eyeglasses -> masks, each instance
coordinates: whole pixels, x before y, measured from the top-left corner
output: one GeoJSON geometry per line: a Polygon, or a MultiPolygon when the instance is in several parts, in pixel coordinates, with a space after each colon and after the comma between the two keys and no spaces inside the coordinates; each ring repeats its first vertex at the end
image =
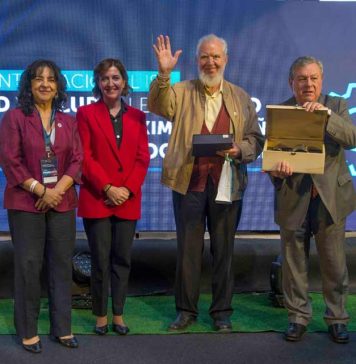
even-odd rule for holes
{"type": "Polygon", "coordinates": [[[307,146],[303,144],[300,144],[293,147],[291,147],[281,144],[275,145],[277,146],[267,148],[268,150],[279,151],[283,151],[295,153],[297,152],[310,153],[320,153],[323,151],[319,148],[314,146],[307,146]]]}

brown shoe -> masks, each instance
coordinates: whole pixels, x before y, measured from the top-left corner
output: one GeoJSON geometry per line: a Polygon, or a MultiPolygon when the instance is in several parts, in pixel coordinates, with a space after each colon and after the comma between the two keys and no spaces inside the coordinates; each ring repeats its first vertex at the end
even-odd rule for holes
{"type": "Polygon", "coordinates": [[[328,329],[330,336],[333,341],[337,343],[342,343],[344,344],[349,342],[349,335],[347,330],[347,326],[345,324],[337,323],[329,326],[328,329]]]}
{"type": "Polygon", "coordinates": [[[289,323],[288,327],[285,333],[284,334],[285,340],[289,341],[296,342],[301,340],[306,331],[306,326],[304,325],[292,322],[290,323],[289,323]]]}

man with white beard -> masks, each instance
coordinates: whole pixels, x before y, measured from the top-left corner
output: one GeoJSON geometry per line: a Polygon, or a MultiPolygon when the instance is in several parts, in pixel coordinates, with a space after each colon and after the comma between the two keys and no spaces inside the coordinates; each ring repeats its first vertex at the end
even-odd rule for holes
{"type": "Polygon", "coordinates": [[[241,213],[243,194],[247,184],[247,163],[253,162],[262,151],[263,139],[257,120],[255,109],[249,95],[239,87],[224,80],[224,72],[228,59],[226,41],[212,34],[200,38],[197,46],[196,59],[200,79],[170,84],[170,73],[175,67],[182,51],[179,50],[172,54],[169,36],[160,35],[153,47],[158,63],[159,74],[151,84],[148,99],[148,110],[174,122],[163,166],[161,182],[173,191],[173,203],[177,234],[178,252],[177,259],[175,292],[177,319],[168,326],[170,331],[184,330],[197,319],[202,256],[206,225],[210,235],[210,248],[212,256],[212,301],[209,312],[213,320],[213,328],[220,332],[231,332],[232,328],[230,317],[233,311],[231,305],[234,283],[234,277],[232,268],[234,237],[241,213]],[[192,152],[192,138],[194,134],[229,134],[233,134],[233,145],[231,149],[220,151],[214,157],[193,157],[192,152]],[[225,155],[232,159],[234,192],[231,204],[221,204],[216,202],[217,189],[225,155]]]}

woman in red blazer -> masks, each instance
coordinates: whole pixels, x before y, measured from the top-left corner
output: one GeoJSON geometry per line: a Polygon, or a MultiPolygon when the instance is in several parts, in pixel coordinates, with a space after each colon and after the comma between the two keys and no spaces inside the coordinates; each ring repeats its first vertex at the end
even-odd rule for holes
{"type": "Polygon", "coordinates": [[[37,60],[27,67],[21,77],[18,99],[19,107],[8,111],[3,118],[0,131],[0,163],[7,180],[4,196],[4,206],[8,211],[9,224],[14,250],[15,283],[14,287],[16,332],[26,350],[36,353],[41,352],[41,343],[37,333],[37,319],[39,314],[41,289],[40,276],[43,260],[47,261],[50,332],[62,345],[72,348],[78,347],[77,339],[71,334],[71,314],[72,258],[75,241],[75,209],[77,205],[77,195],[73,183],[80,182],[82,151],[80,140],[75,121],[72,117],[61,112],[66,100],[65,89],[66,82],[59,69],[51,60],[37,60]]]}
{"type": "Polygon", "coordinates": [[[135,232],[136,223],[141,213],[141,189],[149,164],[149,157],[147,131],[144,113],[126,104],[120,97],[128,94],[129,89],[127,73],[122,63],[116,59],[104,59],[94,69],[94,85],[93,94],[100,99],[96,103],[80,107],[77,113],[78,127],[84,150],[83,175],[83,183],[80,189],[78,215],[82,217],[91,252],[91,290],[93,301],[93,313],[96,317],[95,334],[104,335],[108,330],[107,310],[109,287],[109,280],[111,284],[113,320],[113,331],[125,336],[129,330],[122,318],[127,289],[131,262],[131,248],[135,232]]]}

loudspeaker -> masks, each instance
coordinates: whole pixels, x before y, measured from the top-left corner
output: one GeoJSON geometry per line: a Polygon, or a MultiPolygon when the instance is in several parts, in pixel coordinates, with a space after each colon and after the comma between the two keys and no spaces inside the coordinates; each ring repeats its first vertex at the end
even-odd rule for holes
{"type": "Polygon", "coordinates": [[[88,293],[84,293],[77,295],[72,295],[72,308],[81,309],[92,309],[92,298],[90,294],[90,288],[91,266],[91,259],[90,252],[85,251],[81,251],[74,255],[72,259],[72,267],[73,279],[75,283],[82,287],[88,287],[88,293]]]}
{"type": "Polygon", "coordinates": [[[270,276],[270,281],[271,291],[269,295],[270,300],[271,298],[272,304],[276,307],[284,307],[284,302],[282,286],[282,259],[281,255],[278,255],[272,263],[271,265],[270,276]]]}

